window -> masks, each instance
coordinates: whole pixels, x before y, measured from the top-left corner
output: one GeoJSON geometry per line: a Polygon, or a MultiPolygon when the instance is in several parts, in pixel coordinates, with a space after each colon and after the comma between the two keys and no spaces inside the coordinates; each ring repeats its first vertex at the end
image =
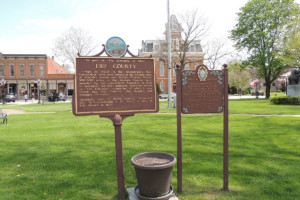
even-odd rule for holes
{"type": "Polygon", "coordinates": [[[185,69],[188,70],[190,69],[189,64],[190,63],[186,63],[185,65],[185,69]]]}
{"type": "Polygon", "coordinates": [[[33,77],[35,76],[35,68],[34,64],[30,64],[29,66],[30,70],[30,76],[33,77]]]}
{"type": "Polygon", "coordinates": [[[162,82],[164,81],[160,82],[160,89],[161,91],[165,91],[164,82],[162,82]]]}
{"type": "Polygon", "coordinates": [[[189,52],[194,52],[195,50],[194,46],[192,45],[191,45],[189,50],[191,51],[189,52]]]}
{"type": "Polygon", "coordinates": [[[11,63],[9,68],[10,70],[10,76],[13,77],[14,77],[15,74],[14,71],[15,73],[14,69],[14,65],[12,64],[11,63]]]}
{"type": "Polygon", "coordinates": [[[179,40],[180,39],[176,38],[176,50],[179,50],[179,40]]]}
{"type": "Polygon", "coordinates": [[[44,76],[44,64],[40,64],[39,66],[40,70],[40,76],[44,76]]]}
{"type": "Polygon", "coordinates": [[[274,83],[272,83],[272,85],[274,88],[276,84],[274,83]]]}
{"type": "Polygon", "coordinates": [[[24,68],[25,68],[24,64],[21,64],[19,65],[20,69],[20,76],[23,77],[25,76],[25,73],[24,68]]]}
{"type": "Polygon", "coordinates": [[[152,52],[153,50],[153,43],[147,43],[146,46],[146,52],[152,52]]]}
{"type": "Polygon", "coordinates": [[[2,64],[0,64],[0,76],[4,76],[4,65],[2,64]]]}
{"type": "Polygon", "coordinates": [[[197,44],[195,45],[196,49],[197,52],[202,52],[202,48],[201,48],[200,44],[197,44]]]}
{"type": "Polygon", "coordinates": [[[160,62],[160,76],[164,76],[164,63],[162,62],[160,62]]]}

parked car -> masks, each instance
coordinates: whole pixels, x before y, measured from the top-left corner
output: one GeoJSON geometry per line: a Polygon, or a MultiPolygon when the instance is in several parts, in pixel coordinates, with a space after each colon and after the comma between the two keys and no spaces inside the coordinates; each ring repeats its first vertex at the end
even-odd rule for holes
{"type": "Polygon", "coordinates": [[[57,101],[61,100],[65,101],[67,98],[66,94],[62,93],[59,93],[57,97],[57,101]]]}
{"type": "Polygon", "coordinates": [[[15,95],[11,93],[12,94],[6,94],[4,98],[6,102],[12,102],[10,101],[15,102],[16,97],[15,96],[15,95]]]}
{"type": "Polygon", "coordinates": [[[254,91],[252,94],[252,96],[261,96],[259,95],[264,96],[264,92],[262,91],[257,91],[257,95],[254,91]]]}
{"type": "Polygon", "coordinates": [[[52,93],[48,96],[48,100],[50,101],[54,101],[52,102],[56,101],[60,101],[59,100],[65,101],[67,98],[66,94],[62,93],[57,94],[59,93],[52,93]]]}
{"type": "MultiPolygon", "coordinates": [[[[160,100],[161,99],[167,99],[168,97],[168,92],[166,92],[159,95],[160,100]]],[[[176,97],[176,93],[174,92],[171,93],[171,98],[172,98],[176,97]]]]}

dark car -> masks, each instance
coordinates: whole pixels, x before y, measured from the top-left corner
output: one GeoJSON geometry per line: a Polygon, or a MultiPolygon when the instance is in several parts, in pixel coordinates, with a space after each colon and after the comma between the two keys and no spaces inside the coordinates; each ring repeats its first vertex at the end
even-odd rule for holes
{"type": "Polygon", "coordinates": [[[14,94],[6,94],[4,98],[6,102],[12,102],[10,101],[15,102],[16,97],[15,96],[14,94]]]}
{"type": "Polygon", "coordinates": [[[261,96],[259,95],[264,96],[264,92],[260,91],[255,92],[257,93],[253,92],[252,95],[253,96],[261,96]]]}
{"type": "Polygon", "coordinates": [[[49,101],[54,101],[52,102],[56,101],[60,101],[59,100],[65,101],[67,99],[66,94],[62,93],[57,94],[59,93],[53,93],[55,94],[51,93],[48,98],[49,101]]]}

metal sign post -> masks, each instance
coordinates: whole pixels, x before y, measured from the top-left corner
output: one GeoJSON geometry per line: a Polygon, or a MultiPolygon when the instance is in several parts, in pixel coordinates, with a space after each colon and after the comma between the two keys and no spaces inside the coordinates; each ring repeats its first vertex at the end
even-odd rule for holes
{"type": "Polygon", "coordinates": [[[176,65],[176,87],[177,109],[177,182],[178,186],[177,191],[180,193],[182,193],[182,136],[181,117],[181,110],[182,104],[181,100],[182,98],[181,90],[182,92],[181,86],[182,88],[181,79],[182,81],[181,74],[181,69],[180,65],[176,65]]]}
{"type": "Polygon", "coordinates": [[[117,171],[118,193],[118,200],[125,200],[125,192],[124,173],[122,143],[122,132],[121,128],[124,119],[137,113],[149,113],[158,112],[159,106],[159,100],[156,88],[154,58],[140,58],[135,56],[129,52],[128,47],[122,39],[117,37],[112,37],[107,42],[102,51],[94,56],[83,57],[79,55],[76,59],[75,86],[75,95],[73,95],[72,108],[74,116],[95,115],[111,119],[115,129],[115,139],[116,159],[117,171]],[[109,56],[106,57],[100,57],[104,52],[109,56]],[[124,57],[126,53],[130,54],[133,57],[124,57]]]}
{"type": "Polygon", "coordinates": [[[177,166],[178,192],[182,193],[182,137],[181,114],[212,113],[218,113],[223,112],[224,119],[223,123],[223,174],[224,180],[223,189],[228,191],[228,175],[229,177],[228,168],[228,121],[228,74],[227,65],[223,65],[224,69],[222,70],[210,70],[204,65],[200,65],[194,70],[185,70],[181,71],[180,65],[177,65],[176,74],[177,103],[177,159],[178,161],[177,166]]]}
{"type": "Polygon", "coordinates": [[[229,147],[229,143],[228,139],[229,135],[229,118],[228,99],[228,69],[226,64],[223,65],[224,79],[224,99],[223,124],[224,124],[223,129],[223,189],[227,191],[229,190],[229,173],[228,160],[229,154],[228,156],[229,147]]]}

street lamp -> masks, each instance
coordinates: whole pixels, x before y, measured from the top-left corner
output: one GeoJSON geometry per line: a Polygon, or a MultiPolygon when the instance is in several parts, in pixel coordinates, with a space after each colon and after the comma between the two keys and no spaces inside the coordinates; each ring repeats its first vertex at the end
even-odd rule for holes
{"type": "Polygon", "coordinates": [[[39,99],[38,104],[42,103],[40,101],[40,87],[42,83],[42,80],[38,79],[37,81],[38,91],[38,97],[39,99]]]}
{"type": "Polygon", "coordinates": [[[4,105],[5,103],[5,99],[4,90],[3,92],[6,82],[6,81],[3,77],[0,82],[0,86],[3,86],[2,95],[2,101],[4,105]]]}

